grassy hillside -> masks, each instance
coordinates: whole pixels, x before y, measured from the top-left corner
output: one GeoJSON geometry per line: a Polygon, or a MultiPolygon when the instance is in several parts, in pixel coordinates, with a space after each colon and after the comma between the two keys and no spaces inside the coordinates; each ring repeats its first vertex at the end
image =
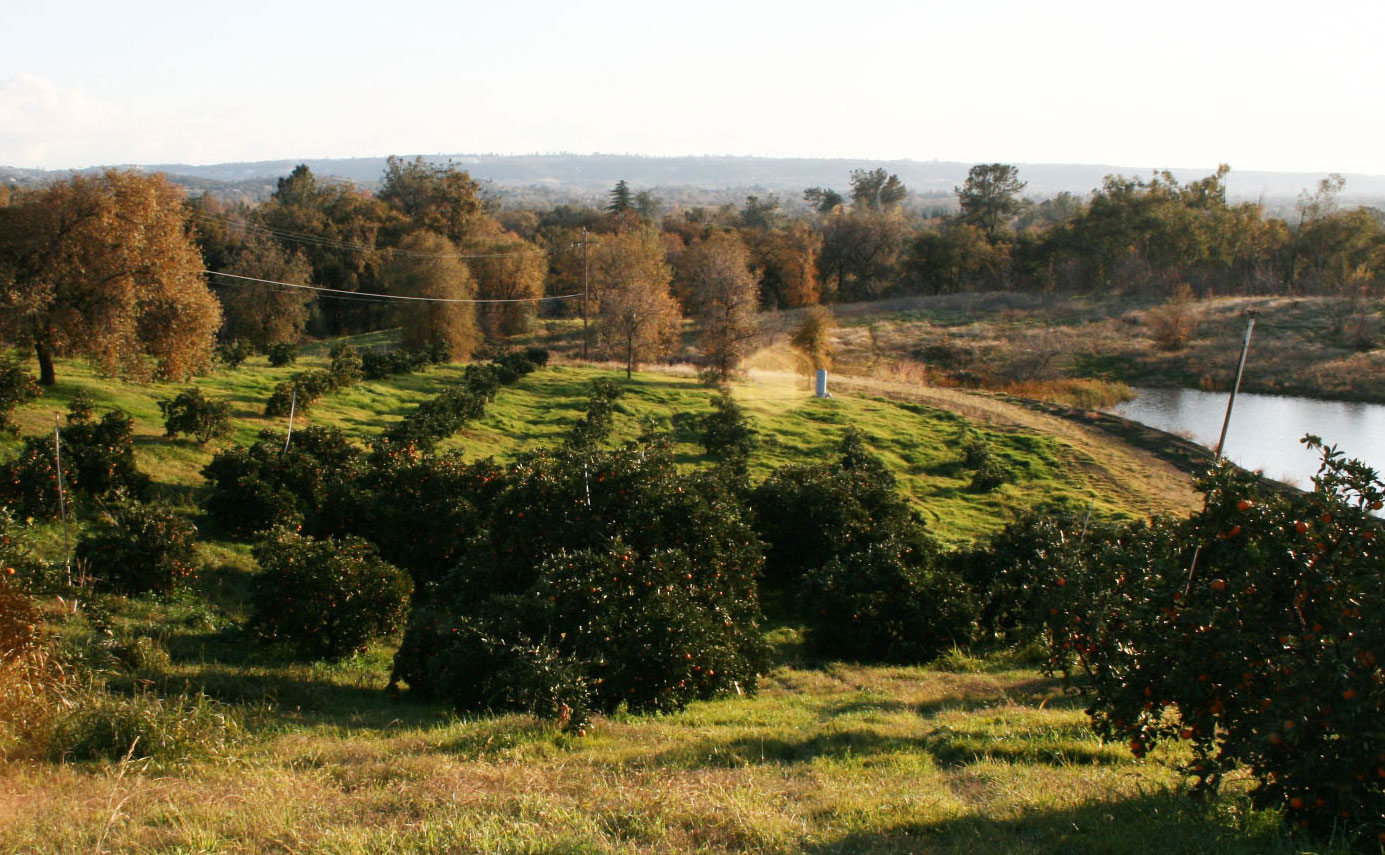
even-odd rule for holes
{"type": "MultiPolygon", "coordinates": [[[[756,481],[781,465],[827,459],[847,427],[858,427],[899,478],[900,486],[944,539],[956,542],[987,536],[1015,512],[1045,502],[1069,502],[1106,511],[1139,514],[1184,507],[1190,500],[1186,481],[1166,466],[1056,419],[1045,419],[991,398],[946,392],[906,394],[888,384],[857,383],[839,388],[829,400],[813,397],[806,381],[791,374],[758,374],[732,389],[753,419],[763,444],[753,461],[752,476],[756,481]],[[968,490],[972,473],[961,465],[960,437],[968,428],[986,439],[1015,480],[989,493],[968,490]]],[[[583,411],[592,379],[607,376],[628,389],[617,405],[616,442],[634,438],[647,428],[673,436],[680,465],[704,465],[695,419],[710,411],[713,391],[688,374],[640,372],[632,380],[606,369],[560,365],[544,369],[501,391],[483,418],[443,444],[472,458],[512,459],[526,450],[557,444],[583,411]]],[[[165,496],[183,505],[195,504],[203,468],[217,448],[230,443],[249,444],[265,428],[285,429],[286,420],[263,418],[263,407],[274,385],[306,367],[325,367],[325,355],[308,355],[292,367],[270,368],[260,356],[236,370],[221,370],[196,382],[208,395],[232,402],[236,434],[202,447],[189,439],[165,439],[157,400],[171,398],[182,386],[170,384],[135,384],[99,377],[79,361],[60,365],[58,385],[15,415],[23,434],[51,430],[54,418],[80,390],[93,395],[98,411],[119,406],[135,419],[138,461],[165,496]]],[[[461,366],[445,365],[383,381],[366,381],[320,400],[295,423],[335,425],[363,444],[460,376],[461,366]]],[[[0,439],[0,457],[14,454],[19,440],[0,439]]]]}
{"type": "MultiPolygon", "coordinates": [[[[520,714],[461,718],[441,707],[392,697],[385,690],[396,639],[339,663],[292,663],[248,642],[242,631],[254,564],[243,544],[208,542],[196,591],[180,597],[45,602],[64,645],[109,656],[95,716],[73,725],[98,730],[104,714],[137,716],[160,745],[152,759],[55,763],[13,745],[0,766],[0,851],[31,853],[617,853],[1194,852],[1213,846],[1228,853],[1323,851],[1331,846],[1283,838],[1276,816],[1250,810],[1240,781],[1203,809],[1185,800],[1178,776],[1159,758],[1143,761],[1092,736],[1079,703],[1033,669],[1021,651],[977,656],[958,650],[929,667],[876,667],[806,660],[799,628],[779,625],[767,634],[776,654],[758,695],[699,702],[672,716],[599,716],[587,737],[520,714]]],[[[763,442],[751,475],[757,480],[779,465],[826,458],[847,426],[860,427],[938,534],[953,543],[985,536],[1021,508],[1056,499],[1134,514],[1190,506],[1187,476],[1080,424],[1018,407],[996,397],[863,378],[834,382],[834,399],[818,400],[797,375],[757,372],[732,390],[752,416],[763,442]],[[1017,479],[992,493],[971,492],[958,441],[967,428],[985,437],[1017,479]]],[[[513,458],[527,449],[556,443],[581,412],[591,380],[610,377],[628,388],[617,409],[616,443],[652,428],[673,435],[680,466],[704,465],[692,420],[710,409],[711,392],[686,372],[623,374],[598,368],[556,365],[503,389],[482,418],[445,444],[471,457],[513,458]]],[[[164,438],[157,403],[180,386],[131,384],[99,377],[79,363],[63,363],[57,387],[17,415],[25,433],[47,430],[80,390],[135,416],[139,462],[165,496],[190,509],[198,503],[202,468],[218,446],[164,438]]],[[[365,384],[320,400],[300,422],[337,425],[363,443],[460,375],[457,365],[365,384]]],[[[261,359],[198,380],[206,393],[233,401],[237,443],[249,443],[262,428],[284,426],[260,416],[273,383],[326,360],[318,348],[296,366],[271,370],[261,359]]],[[[6,437],[0,456],[12,455],[20,443],[6,437]]]]}

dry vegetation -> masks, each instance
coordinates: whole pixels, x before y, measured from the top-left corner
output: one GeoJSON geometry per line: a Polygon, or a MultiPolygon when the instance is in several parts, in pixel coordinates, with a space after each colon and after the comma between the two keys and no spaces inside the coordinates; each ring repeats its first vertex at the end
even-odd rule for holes
{"type": "MultiPolygon", "coordinates": [[[[865,375],[911,360],[925,364],[931,383],[976,386],[1084,406],[1056,390],[1075,379],[1107,381],[1118,384],[1226,389],[1232,380],[1245,328],[1244,312],[1257,312],[1254,342],[1243,385],[1244,390],[1335,399],[1385,402],[1385,338],[1381,337],[1382,301],[1325,297],[1214,298],[1177,303],[1022,293],[985,293],[843,305],[835,308],[839,324],[837,367],[843,373],[865,375]]],[[[791,312],[770,327],[786,324],[791,312]]]]}

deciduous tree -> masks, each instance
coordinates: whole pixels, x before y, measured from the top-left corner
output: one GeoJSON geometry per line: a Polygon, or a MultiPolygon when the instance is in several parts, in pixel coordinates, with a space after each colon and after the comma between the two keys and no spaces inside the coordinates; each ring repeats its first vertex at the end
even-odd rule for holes
{"type": "Polygon", "coordinates": [[[766,307],[791,308],[815,304],[819,301],[818,256],[822,248],[822,239],[809,225],[800,222],[783,229],[759,232],[753,231],[744,233],[751,253],[752,267],[759,276],[761,300],[766,307]]]}
{"type": "Polygon", "coordinates": [[[493,230],[494,224],[488,213],[478,185],[468,174],[451,163],[444,165],[429,163],[419,156],[410,162],[392,155],[388,160],[378,198],[410,219],[413,228],[435,232],[458,244],[463,244],[481,233],[493,230]]]}
{"type": "Polygon", "coordinates": [[[494,240],[469,244],[467,263],[475,280],[478,297],[483,299],[520,301],[515,302],[484,304],[478,307],[477,316],[481,330],[486,336],[492,338],[526,333],[537,311],[537,299],[543,296],[544,282],[547,271],[547,258],[541,249],[512,235],[494,240]]]}
{"type": "Polygon", "coordinates": [[[756,316],[759,300],[759,288],[749,268],[749,254],[739,236],[733,232],[718,232],[688,247],[680,258],[679,274],[691,299],[688,307],[698,320],[700,344],[709,372],[722,381],[729,378],[747,354],[757,331],[756,316]]]}
{"type": "MultiPolygon", "coordinates": [[[[217,277],[215,281],[225,314],[227,336],[232,339],[247,339],[262,351],[279,342],[296,342],[303,333],[313,295],[311,291],[240,279],[217,277]]],[[[280,244],[261,233],[252,232],[246,242],[229,253],[232,259],[225,272],[249,278],[304,285],[311,284],[312,268],[302,251],[287,252],[280,244]]]]}
{"type": "Polygon", "coordinates": [[[981,228],[992,242],[996,241],[1002,227],[1020,210],[1021,201],[1018,195],[1028,183],[1019,180],[1017,167],[1008,164],[993,163],[973,165],[963,186],[955,188],[962,210],[962,220],[981,228]]]}
{"type": "Polygon", "coordinates": [[[859,210],[880,211],[894,209],[907,197],[907,189],[896,175],[887,173],[882,167],[872,170],[853,169],[850,177],[853,208],[859,210]]]}
{"type": "Polygon", "coordinates": [[[66,354],[86,355],[108,371],[179,379],[204,366],[211,358],[214,334],[221,321],[221,308],[203,280],[201,258],[192,239],[180,191],[159,175],[148,176],[111,169],[98,176],[75,176],[25,194],[0,211],[0,334],[13,343],[35,348],[43,386],[55,383],[54,357],[66,354]]]}
{"type": "Polygon", "coordinates": [[[664,249],[656,232],[646,229],[608,237],[591,252],[591,280],[597,295],[600,334],[611,354],[625,361],[628,377],[638,364],[668,354],[675,342],[679,315],[677,303],[670,294],[671,275],[664,257],[664,249]]]}
{"type": "Polygon", "coordinates": [[[413,233],[405,238],[384,270],[385,280],[392,294],[428,300],[401,301],[398,305],[398,317],[403,329],[402,344],[406,349],[421,350],[434,346],[445,346],[453,360],[466,360],[476,345],[475,304],[466,302],[433,302],[444,300],[470,300],[475,298],[475,285],[470,272],[452,243],[441,235],[425,231],[413,233]]]}

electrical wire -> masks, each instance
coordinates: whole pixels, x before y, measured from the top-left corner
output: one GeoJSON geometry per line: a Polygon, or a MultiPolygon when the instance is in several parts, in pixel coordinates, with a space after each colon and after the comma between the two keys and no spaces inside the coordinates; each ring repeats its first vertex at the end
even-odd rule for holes
{"type": "Polygon", "coordinates": [[[204,270],[206,274],[242,281],[324,293],[344,295],[357,298],[375,298],[386,301],[391,300],[425,302],[483,304],[534,302],[546,300],[559,300],[576,298],[582,296],[581,292],[562,295],[521,298],[437,298],[362,292],[270,280],[216,271],[204,270]]]}

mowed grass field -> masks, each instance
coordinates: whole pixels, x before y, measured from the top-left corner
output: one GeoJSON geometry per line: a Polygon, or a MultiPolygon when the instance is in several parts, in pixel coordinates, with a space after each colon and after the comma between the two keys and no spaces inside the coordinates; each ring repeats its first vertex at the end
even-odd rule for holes
{"type": "MultiPolygon", "coordinates": [[[[1209,805],[1190,802],[1167,754],[1136,761],[1123,746],[1104,746],[1089,732],[1080,701],[1037,671],[1023,652],[956,651],[927,667],[884,667],[806,660],[796,626],[770,627],[776,660],[756,695],[696,703],[677,715],[600,717],[584,738],[532,717],[511,714],[470,718],[385,693],[394,642],[338,663],[290,663],[254,646],[242,635],[248,581],[257,571],[245,545],[208,540],[196,591],[170,600],[106,599],[98,622],[83,604],[77,618],[58,620],[71,603],[47,603],[60,633],[98,633],[129,654],[127,669],[106,679],[108,692],[152,713],[188,747],[141,760],[60,763],[11,745],[0,765],[0,853],[628,853],[1319,852],[1340,850],[1333,841],[1285,838],[1274,815],[1250,810],[1239,780],[1209,805]]],[[[844,383],[830,400],[814,399],[804,378],[764,372],[732,387],[762,435],[753,480],[786,463],[828,459],[846,427],[861,428],[941,539],[955,544],[987,536],[1022,508],[1056,500],[1134,515],[1193,506],[1186,476],[1079,425],[1033,413],[989,396],[862,380],[844,383]],[[972,493],[957,443],[964,428],[982,433],[1016,478],[993,493],[972,493]]],[[[628,387],[618,406],[616,442],[652,429],[672,434],[681,466],[705,465],[691,420],[710,410],[711,391],[686,372],[642,372],[630,381],[608,369],[557,364],[502,390],[486,416],[444,444],[470,457],[512,458],[528,449],[557,443],[582,410],[591,380],[605,376],[628,387]]],[[[119,405],[136,419],[139,461],[165,497],[194,512],[202,485],[199,471],[222,444],[251,442],[262,428],[284,426],[259,415],[274,383],[323,360],[311,354],[292,368],[269,369],[261,359],[198,380],[205,392],[234,402],[237,435],[207,446],[164,438],[156,400],[173,396],[180,385],[138,385],[98,377],[77,362],[60,365],[58,387],[18,413],[25,433],[47,430],[75,393],[89,390],[101,410],[119,405]]],[[[460,366],[439,366],[419,374],[363,384],[321,400],[299,423],[336,424],[363,443],[460,374],[460,366]]],[[[4,439],[0,458],[14,454],[19,442],[4,439]]],[[[48,526],[46,546],[56,548],[61,536],[48,526]]]]}

